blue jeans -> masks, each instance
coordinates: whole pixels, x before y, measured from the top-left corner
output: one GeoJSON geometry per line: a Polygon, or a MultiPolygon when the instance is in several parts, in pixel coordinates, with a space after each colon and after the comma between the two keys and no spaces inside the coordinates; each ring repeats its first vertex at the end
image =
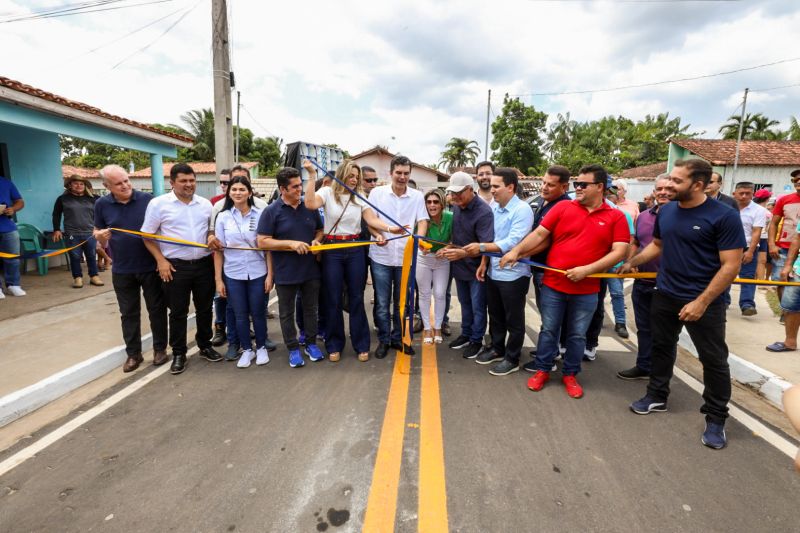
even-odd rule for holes
{"type": "Polygon", "coordinates": [[[226,314],[227,306],[227,299],[215,294],[214,301],[214,324],[225,324],[227,316],[226,314]]]}
{"type": "MultiPolygon", "coordinates": [[[[741,284],[740,288],[739,305],[740,309],[755,308],[756,306],[755,299],[756,285],[752,284],[741,284]]],[[[746,264],[742,264],[740,270],[738,277],[748,279],[754,279],[758,262],[758,258],[754,256],[753,260],[746,264]]]]}
{"type": "Polygon", "coordinates": [[[67,248],[72,247],[85,240],[82,245],[68,252],[71,272],[73,278],[82,277],[81,256],[85,257],[89,277],[96,276],[98,273],[96,248],[97,244],[96,239],[90,234],[64,234],[64,243],[67,248]]]}
{"type": "MultiPolygon", "coordinates": [[[[3,264],[3,273],[6,286],[20,286],[20,258],[7,259],[0,259],[3,264]]],[[[5,253],[16,254],[20,254],[20,247],[19,232],[15,231],[0,233],[0,251],[5,253]]]]}
{"type": "Polygon", "coordinates": [[[322,290],[325,294],[326,308],[319,311],[326,314],[326,328],[325,345],[328,353],[341,352],[345,345],[345,337],[342,302],[343,288],[347,289],[351,343],[357,353],[368,352],[370,347],[370,332],[364,304],[364,292],[366,284],[366,264],[364,260],[365,251],[362,247],[324,252],[322,260],[322,290]]]}
{"type": "Polygon", "coordinates": [[[609,278],[607,281],[608,292],[610,293],[615,324],[626,324],[626,317],[624,296],[623,287],[623,278],[609,278]]]}
{"type": "Polygon", "coordinates": [[[401,328],[399,310],[401,271],[401,266],[388,266],[372,261],[372,268],[373,284],[375,295],[375,315],[379,342],[384,344],[401,343],[401,328]]]}
{"type": "Polygon", "coordinates": [[[475,279],[467,281],[455,279],[458,299],[461,306],[461,335],[468,337],[471,343],[483,343],[483,338],[486,332],[487,320],[486,284],[475,279]]]}
{"type": "Polygon", "coordinates": [[[566,375],[575,375],[579,373],[586,343],[585,335],[597,307],[598,298],[596,294],[569,294],[554,290],[545,285],[541,287],[541,313],[542,325],[537,344],[536,369],[546,372],[551,372],[562,325],[566,328],[567,335],[562,373],[566,375]]]}
{"type": "Polygon", "coordinates": [[[256,348],[260,348],[265,346],[267,336],[266,313],[264,302],[265,276],[249,280],[238,280],[224,276],[228,299],[228,309],[232,308],[235,316],[235,327],[241,349],[252,349],[250,337],[250,321],[252,316],[253,327],[255,334],[256,348]]]}

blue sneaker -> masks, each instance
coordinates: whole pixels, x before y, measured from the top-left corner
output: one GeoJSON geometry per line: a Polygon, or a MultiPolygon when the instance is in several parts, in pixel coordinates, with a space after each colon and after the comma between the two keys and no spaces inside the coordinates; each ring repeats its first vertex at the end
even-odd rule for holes
{"type": "Polygon", "coordinates": [[[647,395],[633,403],[630,406],[631,411],[637,414],[646,415],[652,412],[667,412],[667,406],[666,402],[660,402],[647,395]]]}
{"type": "Polygon", "coordinates": [[[727,443],[727,439],[723,424],[707,421],[706,424],[706,428],[702,436],[701,441],[706,446],[715,449],[721,449],[725,447],[727,443]]]}
{"type": "Polygon", "coordinates": [[[306,343],[306,336],[305,332],[301,330],[299,333],[298,338],[298,342],[299,344],[304,346],[306,343]]]}
{"type": "Polygon", "coordinates": [[[230,361],[236,361],[239,357],[240,348],[239,345],[229,344],[225,356],[225,360],[230,361]]]}
{"type": "Polygon", "coordinates": [[[316,344],[310,344],[305,347],[304,351],[309,357],[312,362],[316,362],[324,359],[324,355],[316,344]]]}
{"type": "Polygon", "coordinates": [[[289,356],[289,363],[292,368],[300,367],[304,366],[305,363],[299,349],[295,349],[290,351],[289,356]]]}

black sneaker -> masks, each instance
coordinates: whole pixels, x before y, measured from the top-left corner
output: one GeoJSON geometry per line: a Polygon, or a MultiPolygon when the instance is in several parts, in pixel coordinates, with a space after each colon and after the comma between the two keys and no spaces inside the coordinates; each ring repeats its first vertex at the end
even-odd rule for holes
{"type": "Polygon", "coordinates": [[[461,349],[467,346],[470,342],[469,338],[463,335],[459,335],[457,338],[449,343],[448,346],[453,349],[461,349]]]}
{"type": "Polygon", "coordinates": [[[503,360],[503,356],[497,354],[490,346],[480,352],[475,359],[476,363],[484,365],[503,360]]]}
{"type": "Polygon", "coordinates": [[[400,351],[407,355],[415,355],[415,351],[411,345],[404,344],[400,342],[393,342],[390,346],[392,349],[400,351]]]}
{"type": "Polygon", "coordinates": [[[620,337],[624,339],[628,339],[629,338],[629,334],[626,328],[625,324],[624,324],[619,323],[615,324],[615,333],[620,337]]]}
{"type": "Polygon", "coordinates": [[[211,340],[212,346],[217,347],[221,346],[226,343],[226,338],[225,323],[219,324],[214,324],[214,334],[211,340]]]}
{"type": "Polygon", "coordinates": [[[466,347],[463,352],[462,357],[466,359],[473,359],[477,357],[478,353],[482,348],[482,344],[479,342],[470,342],[466,347]]]}
{"type": "Polygon", "coordinates": [[[388,344],[382,343],[378,343],[378,346],[376,347],[375,354],[374,354],[376,359],[382,359],[386,357],[388,352],[389,346],[388,344]]]}
{"type": "Polygon", "coordinates": [[[629,369],[617,372],[617,377],[624,380],[645,380],[649,379],[649,372],[642,371],[637,365],[629,369]]]}
{"type": "Polygon", "coordinates": [[[523,370],[527,371],[528,372],[534,373],[537,371],[536,362],[535,360],[532,360],[522,366],[523,370]]]}
{"type": "Polygon", "coordinates": [[[223,360],[223,356],[211,347],[210,347],[199,350],[199,355],[210,362],[219,362],[223,360]]]}
{"type": "Polygon", "coordinates": [[[503,376],[515,372],[519,370],[519,363],[515,363],[505,359],[493,367],[489,372],[491,375],[498,376],[503,376]]]}

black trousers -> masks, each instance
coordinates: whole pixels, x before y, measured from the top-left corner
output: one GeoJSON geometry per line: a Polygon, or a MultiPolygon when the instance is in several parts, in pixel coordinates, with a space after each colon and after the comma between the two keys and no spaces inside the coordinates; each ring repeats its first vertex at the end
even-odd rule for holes
{"type": "Polygon", "coordinates": [[[658,401],[666,401],[670,392],[669,383],[673,374],[678,338],[681,328],[685,326],[697,350],[703,369],[704,390],[703,394],[704,404],[701,409],[708,420],[723,424],[728,415],[728,405],[731,395],[731,381],[728,360],[728,348],[725,341],[725,328],[726,316],[724,303],[721,298],[709,306],[704,314],[697,322],[683,322],[678,319],[678,313],[689,301],[675,299],[656,290],[653,296],[651,310],[651,328],[652,334],[651,373],[647,391],[650,396],[658,401]]]}
{"type": "Polygon", "coordinates": [[[605,312],[604,302],[607,291],[607,281],[601,278],[600,283],[600,290],[598,294],[598,305],[586,334],[586,345],[587,349],[591,349],[597,347],[599,343],[599,337],[602,330],[605,312]]]}
{"type": "Polygon", "coordinates": [[[301,296],[302,300],[303,324],[306,337],[306,344],[316,344],[318,324],[318,300],[320,289],[320,279],[312,279],[299,284],[276,284],[276,290],[278,298],[279,312],[279,319],[284,342],[288,350],[297,350],[299,346],[295,319],[297,294],[301,296]]]}
{"type": "Polygon", "coordinates": [[[516,365],[519,361],[521,349],[524,341],[525,329],[525,311],[526,299],[530,283],[529,279],[526,275],[513,281],[499,281],[493,280],[487,276],[486,280],[487,302],[489,322],[489,330],[493,351],[516,365]]]}
{"type": "Polygon", "coordinates": [[[200,349],[210,348],[212,335],[212,313],[213,299],[216,289],[214,277],[214,265],[210,255],[205,258],[193,261],[169,259],[175,269],[172,281],[163,284],[169,311],[169,344],[172,349],[173,354],[187,354],[187,321],[190,299],[194,303],[197,327],[195,337],[197,345],[200,349]]]}
{"type": "Polygon", "coordinates": [[[112,271],[112,283],[117,299],[121,317],[122,332],[128,356],[136,356],[142,353],[141,330],[141,297],[144,296],[146,306],[153,339],[153,350],[165,350],[167,346],[167,308],[161,280],[155,271],[151,272],[130,274],[119,274],[112,271]]]}

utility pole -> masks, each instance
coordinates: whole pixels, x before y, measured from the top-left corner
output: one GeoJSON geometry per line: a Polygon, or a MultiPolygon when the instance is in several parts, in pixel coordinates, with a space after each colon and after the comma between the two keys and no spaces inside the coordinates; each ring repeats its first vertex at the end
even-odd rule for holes
{"type": "Polygon", "coordinates": [[[742,107],[740,123],[735,150],[735,154],[734,165],[730,181],[731,188],[735,182],[735,178],[738,165],[740,149],[740,144],[742,139],[745,120],[747,97],[750,88],[745,88],[742,107]]]}
{"type": "Polygon", "coordinates": [[[491,104],[491,89],[489,89],[488,92],[487,106],[486,123],[485,144],[484,157],[485,161],[489,159],[488,146],[490,114],[491,104]]]}
{"type": "Polygon", "coordinates": [[[240,97],[241,93],[237,89],[237,105],[236,126],[235,151],[235,163],[238,164],[240,155],[240,108],[241,106],[240,101],[240,97]]]}
{"type": "Polygon", "coordinates": [[[230,59],[227,12],[227,0],[212,0],[212,38],[213,70],[215,133],[215,148],[217,173],[225,168],[231,168],[233,164],[233,146],[231,89],[234,85],[233,76],[230,70],[230,59]]]}

